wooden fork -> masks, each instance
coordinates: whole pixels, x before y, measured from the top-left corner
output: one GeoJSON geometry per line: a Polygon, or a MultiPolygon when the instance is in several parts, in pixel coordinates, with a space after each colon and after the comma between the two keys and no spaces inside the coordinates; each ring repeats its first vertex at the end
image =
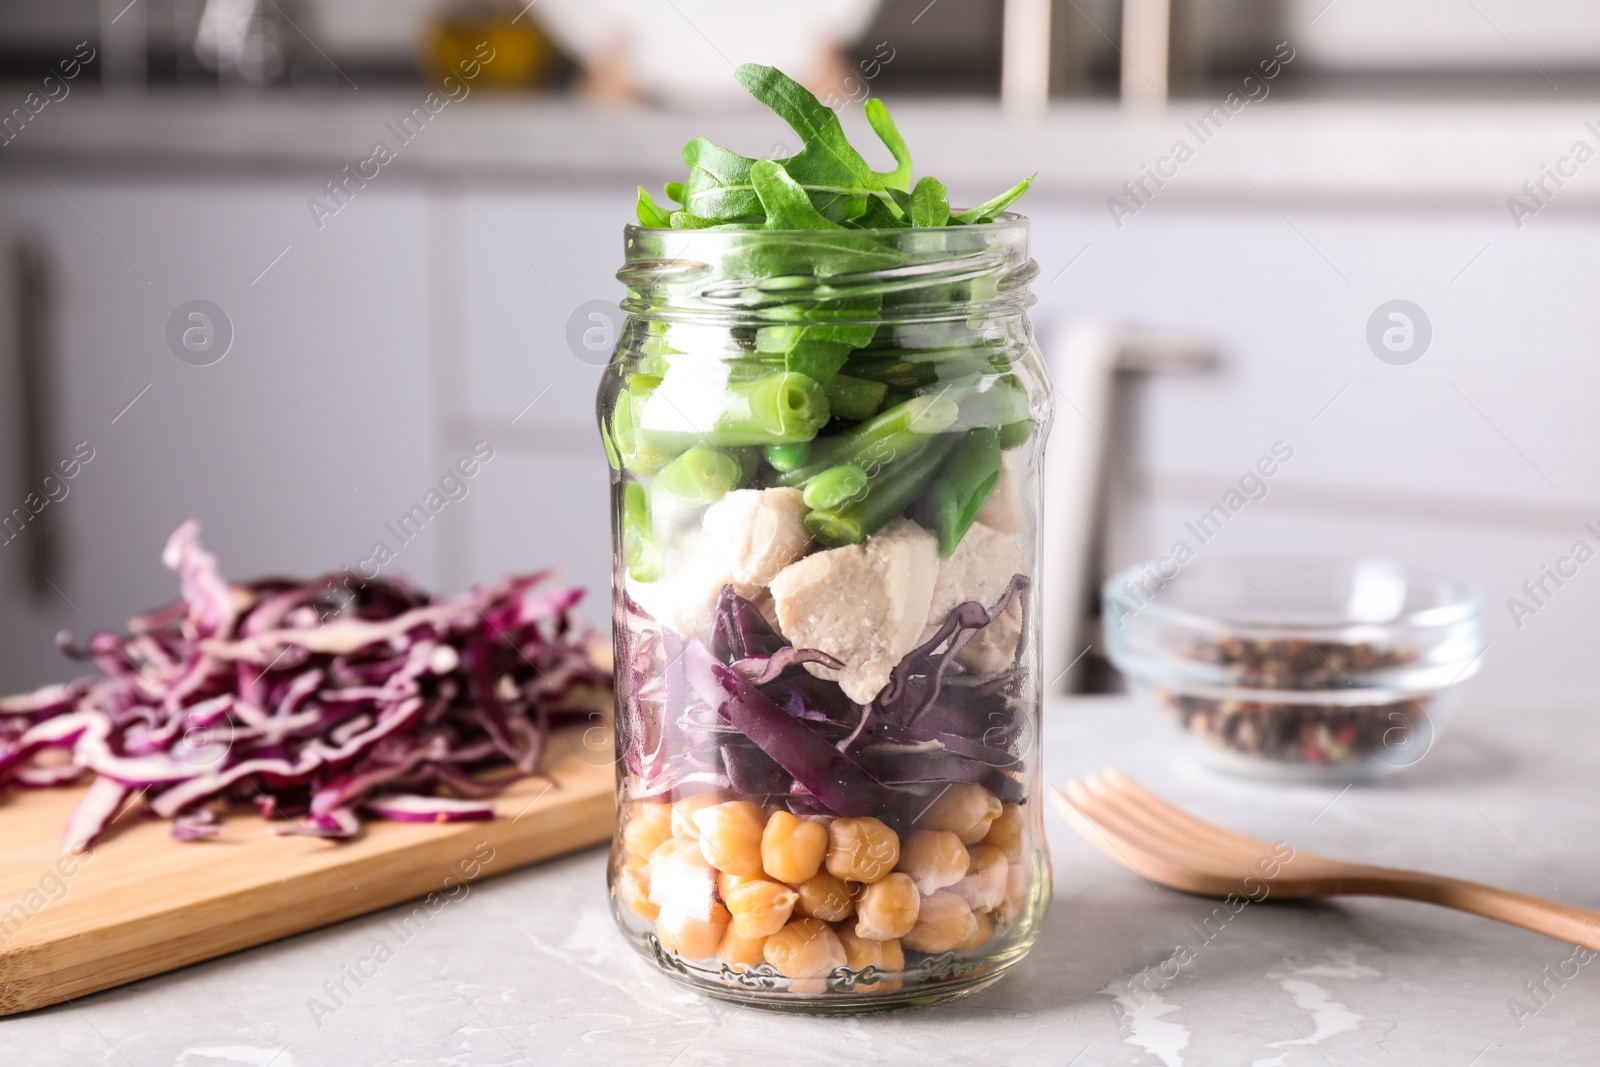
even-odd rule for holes
{"type": "Polygon", "coordinates": [[[1433,874],[1338,861],[1238,834],[1194,817],[1157,798],[1114,769],[1067,782],[1065,795],[1052,788],[1052,799],[1059,813],[1077,832],[1108,857],[1154,883],[1194,895],[1260,901],[1347,895],[1389,896],[1426,902],[1460,910],[1551,936],[1565,942],[1600,951],[1600,912],[1491,886],[1433,874]]]}

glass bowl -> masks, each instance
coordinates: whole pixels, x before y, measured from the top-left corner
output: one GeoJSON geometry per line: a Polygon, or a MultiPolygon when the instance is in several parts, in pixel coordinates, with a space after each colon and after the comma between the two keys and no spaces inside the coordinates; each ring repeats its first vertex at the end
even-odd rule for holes
{"type": "Polygon", "coordinates": [[[1134,565],[1109,578],[1103,587],[1103,623],[1109,658],[1142,699],[1159,707],[1191,742],[1205,763],[1221,770],[1258,777],[1327,782],[1362,780],[1393,773],[1423,758],[1455,709],[1457,686],[1479,670],[1483,649],[1482,596],[1472,582],[1384,560],[1287,557],[1202,560],[1179,568],[1169,560],[1134,565]]]}

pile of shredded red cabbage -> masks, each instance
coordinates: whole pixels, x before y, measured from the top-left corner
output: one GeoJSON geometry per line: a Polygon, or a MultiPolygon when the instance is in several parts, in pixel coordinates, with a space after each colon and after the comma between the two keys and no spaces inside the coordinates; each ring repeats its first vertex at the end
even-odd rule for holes
{"type": "Polygon", "coordinates": [[[754,604],[724,586],[716,607],[711,647],[661,626],[630,599],[623,600],[629,623],[622,631],[619,714],[627,716],[622,759],[634,782],[634,797],[674,797],[699,790],[730,789],[746,797],[784,805],[797,814],[880,815],[901,807],[921,807],[951,782],[978,783],[1008,802],[1025,800],[1023,733],[1033,692],[1023,665],[1028,636],[1024,628],[1011,667],[994,678],[980,679],[964,672],[956,658],[969,641],[1016,602],[1026,620],[1029,579],[1019,574],[992,608],[971,600],[956,607],[929,640],[903,657],[884,689],[869,706],[854,704],[837,684],[806,672],[806,662],[837,668],[840,664],[824,652],[793,647],[775,632],[754,604]]]}
{"type": "Polygon", "coordinates": [[[550,728],[596,715],[594,693],[610,689],[610,675],[592,665],[570,611],[584,591],[548,586],[549,572],[517,577],[447,600],[433,600],[399,580],[363,581],[343,573],[307,582],[274,579],[229,585],[200,543],[192,519],[171,535],[162,560],[181,577],[182,600],[131,620],[128,635],[96,634],[81,651],[60,640],[68,654],[93,661],[102,674],[0,700],[0,786],[54,786],[95,775],[64,833],[63,850],[83,850],[136,798],[154,815],[173,819],[172,836],[184,841],[212,837],[223,829],[219,817],[232,803],[249,802],[282,833],[346,839],[360,831],[359,812],[411,822],[493,818],[490,797],[519,777],[535,774],[550,728]]]}

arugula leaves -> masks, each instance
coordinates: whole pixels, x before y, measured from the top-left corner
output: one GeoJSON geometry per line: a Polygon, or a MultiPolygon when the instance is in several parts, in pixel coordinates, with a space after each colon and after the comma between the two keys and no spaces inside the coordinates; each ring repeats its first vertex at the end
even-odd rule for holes
{"type": "Polygon", "coordinates": [[[958,224],[978,224],[991,222],[1013,202],[1026,192],[1037,174],[1024,179],[1007,191],[992,199],[958,214],[951,216],[951,222],[958,224]]]}
{"type": "Polygon", "coordinates": [[[778,164],[770,160],[760,160],[750,167],[750,180],[765,215],[765,228],[781,230],[842,229],[842,225],[823,216],[813,204],[805,188],[800,185],[778,164]]]}
{"type": "Polygon", "coordinates": [[[757,160],[742,156],[702,138],[691,140],[683,150],[687,179],[666,186],[666,197],[682,205],[680,209],[662,208],[641,186],[636,209],[641,226],[686,229],[714,227],[801,230],[927,227],[988,223],[1028,189],[1032,176],[993,199],[960,212],[951,212],[944,185],[926,176],[913,187],[911,154],[882,101],[871,97],[863,104],[867,121],[895,161],[893,170],[876,172],[850,143],[835,112],[776,68],[747,63],[736,70],[736,80],[789,125],[801,141],[801,151],[781,160],[757,160]]]}

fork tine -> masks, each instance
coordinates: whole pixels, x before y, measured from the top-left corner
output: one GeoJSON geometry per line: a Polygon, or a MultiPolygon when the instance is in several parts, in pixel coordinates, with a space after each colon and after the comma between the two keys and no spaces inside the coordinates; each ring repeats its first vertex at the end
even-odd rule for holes
{"type": "MultiPolygon", "coordinates": [[[[1226,877],[1176,863],[1166,856],[1147,851],[1139,842],[1127,840],[1098,823],[1058,789],[1051,787],[1051,801],[1063,819],[1089,843],[1109,859],[1153,884],[1197,895],[1221,897],[1233,890],[1234,882],[1226,877]]],[[[1070,791],[1078,783],[1070,780],[1067,784],[1070,791]]]]}
{"type": "Polygon", "coordinates": [[[1118,770],[1110,769],[1105,772],[1105,780],[1129,800],[1169,826],[1197,835],[1206,835],[1220,842],[1227,842],[1239,851],[1247,853],[1253,859],[1264,853],[1272,853],[1276,847],[1270,842],[1238,833],[1198,818],[1149,792],[1118,770]]]}
{"type": "Polygon", "coordinates": [[[1222,832],[1197,820],[1184,824],[1167,817],[1167,812],[1146,805],[1122,787],[1111,781],[1109,775],[1092,774],[1085,777],[1085,785],[1095,796],[1102,810],[1115,811],[1125,826],[1135,827],[1146,837],[1160,841],[1170,853],[1226,871],[1247,867],[1258,857],[1259,852],[1228,839],[1222,832]]]}
{"type": "MultiPolygon", "coordinates": [[[[1151,881],[1164,881],[1154,877],[1150,871],[1162,865],[1160,856],[1150,855],[1135,842],[1124,839],[1114,830],[1104,826],[1059,789],[1051,787],[1051,799],[1059,815],[1089,843],[1114,862],[1151,881]],[[1132,856],[1139,856],[1136,862],[1132,856]]],[[[1078,793],[1082,785],[1074,779],[1065,783],[1069,793],[1078,793]]]]}
{"type": "Polygon", "coordinates": [[[1124,809],[1128,806],[1117,803],[1102,783],[1097,790],[1086,782],[1068,781],[1067,788],[1069,797],[1085,816],[1097,825],[1114,833],[1120,840],[1134,844],[1146,853],[1159,856],[1183,868],[1201,870],[1211,874],[1232,876],[1238,865],[1237,861],[1213,856],[1195,847],[1192,841],[1151,829],[1124,809]]]}

